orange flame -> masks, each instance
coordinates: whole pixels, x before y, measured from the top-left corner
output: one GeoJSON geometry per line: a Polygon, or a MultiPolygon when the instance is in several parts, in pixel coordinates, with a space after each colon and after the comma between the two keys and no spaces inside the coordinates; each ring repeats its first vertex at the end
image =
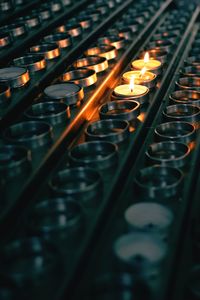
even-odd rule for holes
{"type": "Polygon", "coordinates": [[[148,63],[150,58],[149,57],[149,53],[147,51],[144,56],[144,62],[145,64],[148,63]]]}
{"type": "Polygon", "coordinates": [[[133,76],[131,76],[130,81],[130,88],[131,92],[133,92],[135,85],[135,77],[133,76]]]}
{"type": "Polygon", "coordinates": [[[146,67],[143,67],[141,71],[140,72],[140,77],[141,77],[146,73],[147,69],[146,67]]]}

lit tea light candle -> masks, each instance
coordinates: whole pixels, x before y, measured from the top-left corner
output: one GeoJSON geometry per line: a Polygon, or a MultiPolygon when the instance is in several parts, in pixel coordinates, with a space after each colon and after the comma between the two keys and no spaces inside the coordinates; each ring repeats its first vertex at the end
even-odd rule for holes
{"type": "Polygon", "coordinates": [[[158,60],[153,59],[149,57],[149,53],[147,52],[146,51],[144,58],[145,59],[141,59],[133,61],[132,64],[133,69],[140,70],[142,70],[145,66],[146,70],[154,72],[156,74],[160,74],[162,70],[162,63],[158,60]]]}
{"type": "Polygon", "coordinates": [[[157,78],[156,74],[155,74],[151,72],[147,71],[146,67],[145,67],[140,71],[129,71],[124,73],[122,78],[125,83],[130,83],[132,77],[136,78],[135,79],[135,84],[142,85],[144,85],[148,87],[148,88],[152,88],[155,87],[156,83],[156,78],[157,78]]]}
{"type": "Polygon", "coordinates": [[[146,86],[140,85],[136,85],[135,82],[135,78],[133,75],[130,80],[130,84],[125,84],[117,86],[114,90],[114,93],[113,98],[117,99],[138,99],[139,102],[142,103],[146,102],[148,100],[148,96],[149,90],[146,86]]]}

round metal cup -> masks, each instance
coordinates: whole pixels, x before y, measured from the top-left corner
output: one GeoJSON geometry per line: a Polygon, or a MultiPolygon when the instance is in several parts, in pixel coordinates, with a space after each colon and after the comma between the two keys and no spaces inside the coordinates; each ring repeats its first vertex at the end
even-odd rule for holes
{"type": "MultiPolygon", "coordinates": [[[[170,54],[166,51],[160,48],[151,48],[153,49],[148,49],[149,56],[154,59],[156,59],[160,61],[161,61],[162,64],[164,64],[168,61],[169,55],[170,54]]],[[[147,51],[142,51],[144,52],[141,52],[139,57],[142,58],[144,58],[144,56],[146,52],[147,51]]]]}
{"type": "Polygon", "coordinates": [[[20,67],[10,66],[12,67],[1,68],[0,71],[0,82],[8,84],[11,88],[16,88],[24,86],[30,79],[28,70],[26,68],[20,67]]]}
{"type": "Polygon", "coordinates": [[[29,108],[27,109],[25,113],[24,113],[26,117],[30,119],[34,119],[48,122],[49,123],[53,126],[66,124],[67,119],[69,119],[70,115],[70,108],[65,103],[59,102],[43,102],[41,103],[34,104],[29,108]]]}
{"type": "Polygon", "coordinates": [[[83,210],[81,205],[77,202],[71,200],[67,200],[64,198],[53,198],[49,199],[39,202],[35,207],[33,213],[33,220],[31,228],[34,233],[47,239],[56,241],[66,239],[72,236],[78,232],[83,222],[83,210]]]}
{"type": "Polygon", "coordinates": [[[141,106],[142,105],[148,103],[149,99],[149,89],[148,87],[145,93],[141,95],[129,96],[122,96],[116,95],[114,91],[112,92],[111,97],[111,101],[116,101],[127,100],[125,101],[133,100],[139,102],[141,106]]]}
{"type": "Polygon", "coordinates": [[[31,53],[35,53],[43,55],[46,58],[44,59],[50,60],[56,58],[60,56],[60,50],[56,43],[41,43],[43,44],[32,46],[30,49],[30,51],[31,53]]]}
{"type": "Polygon", "coordinates": [[[88,17],[92,18],[93,22],[97,22],[101,19],[102,15],[100,11],[98,10],[86,10],[86,16],[90,16],[88,17]]]}
{"type": "Polygon", "coordinates": [[[119,33],[118,32],[119,37],[121,37],[125,39],[126,40],[131,40],[133,36],[132,30],[128,27],[121,27],[119,33]]]}
{"type": "MultiPolygon", "coordinates": [[[[148,71],[146,71],[145,74],[147,77],[145,80],[142,75],[140,79],[136,74],[135,80],[135,84],[143,85],[151,89],[155,88],[155,87],[157,83],[157,75],[152,72],[148,71]],[[148,78],[149,75],[149,80],[148,78]],[[153,79],[152,77],[153,75],[153,79]]],[[[133,71],[128,71],[124,73],[122,77],[122,82],[129,85],[131,78],[132,74],[134,76],[132,72],[135,72],[133,71]],[[128,79],[126,76],[129,72],[131,75],[128,79]]],[[[140,74],[140,71],[134,71],[137,72],[140,74]]]]}
{"type": "Polygon", "coordinates": [[[200,121],[200,108],[197,106],[186,104],[176,104],[178,105],[173,105],[167,106],[163,113],[164,118],[168,120],[169,121],[183,121],[188,122],[194,125],[196,129],[196,126],[197,128],[200,121]]]}
{"type": "Polygon", "coordinates": [[[57,28],[56,29],[57,32],[67,32],[71,37],[75,38],[81,35],[82,35],[82,28],[80,24],[73,25],[69,25],[63,24],[65,25],[62,25],[57,28]]]}
{"type": "Polygon", "coordinates": [[[38,15],[40,18],[41,22],[49,20],[52,16],[52,15],[51,11],[47,8],[46,9],[44,8],[40,8],[32,10],[33,13],[36,14],[34,13],[38,14],[38,15]]]}
{"type": "Polygon", "coordinates": [[[171,42],[175,44],[176,43],[178,42],[180,38],[179,33],[178,34],[175,30],[174,32],[172,31],[168,32],[167,30],[166,32],[158,33],[153,35],[152,40],[154,41],[164,39],[166,39],[171,42]]]}
{"type": "Polygon", "coordinates": [[[134,232],[136,233],[131,233],[123,235],[116,240],[113,247],[114,253],[116,257],[122,268],[126,269],[126,271],[130,271],[136,276],[144,278],[148,278],[157,275],[164,259],[166,255],[166,244],[158,237],[154,235],[150,235],[146,233],[138,232],[134,232]]]}
{"type": "Polygon", "coordinates": [[[6,47],[11,45],[12,43],[12,39],[10,34],[8,33],[10,32],[1,32],[0,35],[0,50],[6,47]]]}
{"type": "Polygon", "coordinates": [[[105,71],[108,67],[108,60],[107,62],[106,58],[99,56],[87,56],[89,57],[79,59],[73,64],[75,68],[86,68],[94,70],[97,74],[98,73],[105,71]]]}
{"type": "Polygon", "coordinates": [[[200,77],[180,77],[176,83],[176,88],[179,89],[193,90],[197,90],[200,91],[200,77]]]}
{"type": "Polygon", "coordinates": [[[168,97],[173,101],[171,102],[177,103],[188,104],[192,104],[198,106],[200,106],[200,91],[192,90],[179,90],[174,92],[168,97]]]}
{"type": "Polygon", "coordinates": [[[19,19],[22,23],[24,21],[28,27],[29,29],[36,28],[40,26],[41,26],[41,24],[40,19],[38,15],[33,15],[29,16],[24,16],[19,18],[19,19]]]}
{"type": "Polygon", "coordinates": [[[104,170],[112,167],[117,165],[118,161],[118,147],[114,144],[109,142],[101,141],[96,141],[92,142],[89,142],[81,144],[76,146],[71,150],[69,152],[69,157],[70,161],[73,166],[84,166],[89,167],[100,170],[104,170]]]}
{"type": "Polygon", "coordinates": [[[50,99],[58,101],[61,101],[67,104],[68,105],[75,105],[84,99],[84,92],[82,87],[74,83],[59,83],[61,84],[57,84],[51,85],[45,88],[44,92],[45,96],[46,96],[50,99]]]}
{"type": "Polygon", "coordinates": [[[145,232],[151,234],[156,234],[164,238],[168,236],[170,229],[174,220],[174,216],[171,210],[165,206],[154,202],[143,202],[137,203],[132,205],[127,208],[124,214],[125,220],[127,224],[130,231],[145,232]]]}
{"type": "Polygon", "coordinates": [[[30,73],[33,73],[42,70],[46,68],[46,62],[43,56],[39,55],[34,55],[28,54],[24,56],[16,58],[13,60],[13,64],[16,66],[24,67],[27,68],[30,73]]]}
{"type": "Polygon", "coordinates": [[[9,103],[9,102],[11,95],[10,87],[8,85],[4,84],[0,84],[0,106],[3,106],[9,103]]]}
{"type": "Polygon", "coordinates": [[[187,163],[189,158],[190,150],[190,149],[186,144],[178,142],[170,141],[162,141],[164,142],[155,143],[151,144],[148,148],[146,152],[146,156],[148,160],[152,164],[160,164],[164,166],[169,166],[179,168],[184,167],[187,163]]]}
{"type": "Polygon", "coordinates": [[[87,56],[101,56],[107,59],[108,61],[116,58],[117,56],[117,50],[114,46],[110,45],[103,45],[104,44],[91,48],[88,49],[83,53],[87,56]]]}
{"type": "Polygon", "coordinates": [[[13,6],[12,1],[6,0],[4,0],[0,2],[0,12],[6,13],[13,9],[13,6]]]}
{"type": "Polygon", "coordinates": [[[29,168],[29,164],[31,159],[30,152],[25,148],[20,146],[10,145],[3,145],[5,146],[0,146],[0,174],[2,179],[5,180],[12,178],[15,178],[15,176],[19,176],[21,174],[26,173],[29,168]]]}
{"type": "Polygon", "coordinates": [[[139,22],[135,21],[131,18],[125,20],[120,24],[119,25],[119,30],[120,28],[125,26],[130,28],[132,32],[132,33],[136,33],[140,30],[141,26],[141,24],[139,22]]]}
{"type": "Polygon", "coordinates": [[[139,116],[140,112],[140,106],[139,102],[131,100],[122,100],[120,101],[113,101],[102,105],[99,109],[100,120],[101,119],[120,119],[124,120],[131,121],[135,119],[139,116]]]}
{"type": "Polygon", "coordinates": [[[163,39],[159,40],[155,40],[151,42],[148,44],[150,48],[158,47],[167,52],[171,52],[173,49],[175,44],[169,40],[163,39]]]}
{"type": "Polygon", "coordinates": [[[188,288],[190,295],[189,294],[190,299],[195,300],[199,300],[200,298],[200,287],[199,289],[200,283],[200,266],[199,264],[195,264],[190,271],[189,281],[188,284],[188,288]]]}
{"type": "Polygon", "coordinates": [[[34,299],[34,295],[37,299],[38,293],[42,292],[44,289],[52,291],[56,286],[56,281],[53,275],[59,271],[60,273],[62,269],[60,261],[57,250],[50,244],[37,237],[32,237],[30,238],[15,240],[11,242],[3,249],[4,253],[4,257],[3,270],[5,274],[15,282],[18,287],[25,289],[27,293],[30,293],[30,299],[34,299]],[[49,283],[53,287],[51,288],[49,287],[49,283]],[[27,289],[27,284],[28,286],[28,292],[27,289]]]}
{"type": "Polygon", "coordinates": [[[50,8],[53,13],[57,13],[61,11],[63,7],[61,2],[59,1],[53,1],[49,3],[48,4],[50,8]]]}
{"type": "Polygon", "coordinates": [[[102,140],[112,142],[117,144],[122,142],[126,140],[129,136],[129,125],[128,121],[116,119],[115,120],[109,119],[105,120],[103,120],[94,122],[88,125],[85,131],[86,139],[89,141],[98,140],[102,140]]]}
{"type": "Polygon", "coordinates": [[[97,82],[97,78],[95,70],[83,68],[79,68],[79,69],[68,71],[65,73],[63,73],[60,79],[64,82],[74,82],[74,83],[82,86],[83,87],[88,87],[95,84],[97,82]]]}
{"type": "Polygon", "coordinates": [[[88,17],[77,17],[77,20],[78,22],[81,26],[83,30],[86,30],[92,27],[93,23],[93,22],[92,18],[88,17]]]}
{"type": "Polygon", "coordinates": [[[183,173],[178,169],[170,167],[162,166],[151,166],[153,167],[149,167],[141,169],[135,177],[134,182],[141,195],[145,197],[149,197],[151,199],[156,199],[171,198],[177,196],[178,193],[180,189],[183,177],[183,173]]]}
{"type": "Polygon", "coordinates": [[[16,144],[27,146],[27,148],[36,149],[47,144],[51,143],[52,139],[52,128],[48,123],[37,121],[25,121],[27,122],[23,122],[15,124],[4,130],[4,137],[10,142],[16,144]]]}
{"type": "Polygon", "coordinates": [[[60,32],[62,33],[56,33],[45,36],[44,39],[45,42],[52,43],[52,42],[57,44],[60,48],[66,48],[70,46],[71,46],[72,42],[71,37],[70,35],[64,32],[60,32]]]}
{"type": "Polygon", "coordinates": [[[194,55],[196,56],[192,56],[188,57],[185,61],[185,64],[191,66],[199,66],[200,64],[200,55],[194,55]]]}
{"type": "Polygon", "coordinates": [[[51,189],[54,193],[54,194],[72,198],[78,201],[83,202],[85,206],[91,206],[96,205],[102,193],[102,181],[101,177],[97,171],[93,169],[85,167],[77,167],[63,170],[58,172],[51,180],[49,184],[51,189]]]}
{"type": "Polygon", "coordinates": [[[109,36],[104,36],[99,38],[98,40],[99,44],[108,44],[114,46],[117,50],[121,49],[125,47],[125,39],[122,37],[111,35],[109,36]]]}
{"type": "Polygon", "coordinates": [[[168,140],[169,141],[175,141],[188,144],[195,140],[196,134],[196,132],[195,127],[191,124],[186,122],[180,121],[176,122],[173,122],[163,123],[157,126],[155,130],[154,131],[158,140],[160,141],[164,141],[168,140]]]}
{"type": "Polygon", "coordinates": [[[10,32],[11,36],[15,39],[16,39],[23,36],[27,33],[26,25],[22,23],[14,23],[12,24],[6,25],[2,27],[1,26],[2,31],[10,32]]]}
{"type": "Polygon", "coordinates": [[[181,69],[180,72],[182,74],[187,77],[200,77],[200,65],[194,65],[190,66],[187,66],[181,69]]]}

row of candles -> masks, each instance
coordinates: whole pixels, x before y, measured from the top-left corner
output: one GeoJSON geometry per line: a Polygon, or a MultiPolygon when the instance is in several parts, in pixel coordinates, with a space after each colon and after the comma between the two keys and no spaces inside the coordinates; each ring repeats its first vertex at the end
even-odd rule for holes
{"type": "Polygon", "coordinates": [[[146,96],[149,92],[149,87],[151,87],[155,86],[156,82],[157,75],[159,75],[161,71],[162,67],[162,63],[158,60],[150,58],[149,54],[150,53],[146,52],[143,59],[140,59],[132,61],[131,65],[133,70],[125,72],[122,77],[122,81],[126,84],[117,85],[119,86],[115,87],[114,92],[115,96],[120,98],[127,99],[125,98],[133,99],[137,99],[140,103],[140,98],[146,96]]]}

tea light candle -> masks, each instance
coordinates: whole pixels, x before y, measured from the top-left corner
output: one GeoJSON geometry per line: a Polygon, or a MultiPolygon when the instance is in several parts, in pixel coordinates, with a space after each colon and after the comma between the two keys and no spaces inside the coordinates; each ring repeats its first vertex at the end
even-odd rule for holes
{"type": "Polygon", "coordinates": [[[160,74],[162,69],[162,64],[159,60],[151,59],[148,52],[146,52],[144,58],[145,59],[141,59],[133,61],[132,64],[133,69],[140,70],[141,70],[145,67],[148,71],[150,70],[154,72],[156,74],[160,74]]]}
{"type": "Polygon", "coordinates": [[[122,78],[125,83],[130,83],[131,78],[134,77],[135,79],[135,83],[139,85],[144,85],[148,87],[148,88],[152,88],[155,87],[156,83],[156,74],[153,73],[146,70],[146,67],[145,67],[140,71],[129,71],[124,73],[122,78]]]}
{"type": "Polygon", "coordinates": [[[147,101],[147,97],[149,92],[149,90],[146,86],[140,85],[136,85],[134,81],[136,79],[133,77],[131,77],[130,84],[125,84],[117,86],[114,90],[114,95],[120,98],[138,99],[139,102],[142,103],[147,101]]]}

